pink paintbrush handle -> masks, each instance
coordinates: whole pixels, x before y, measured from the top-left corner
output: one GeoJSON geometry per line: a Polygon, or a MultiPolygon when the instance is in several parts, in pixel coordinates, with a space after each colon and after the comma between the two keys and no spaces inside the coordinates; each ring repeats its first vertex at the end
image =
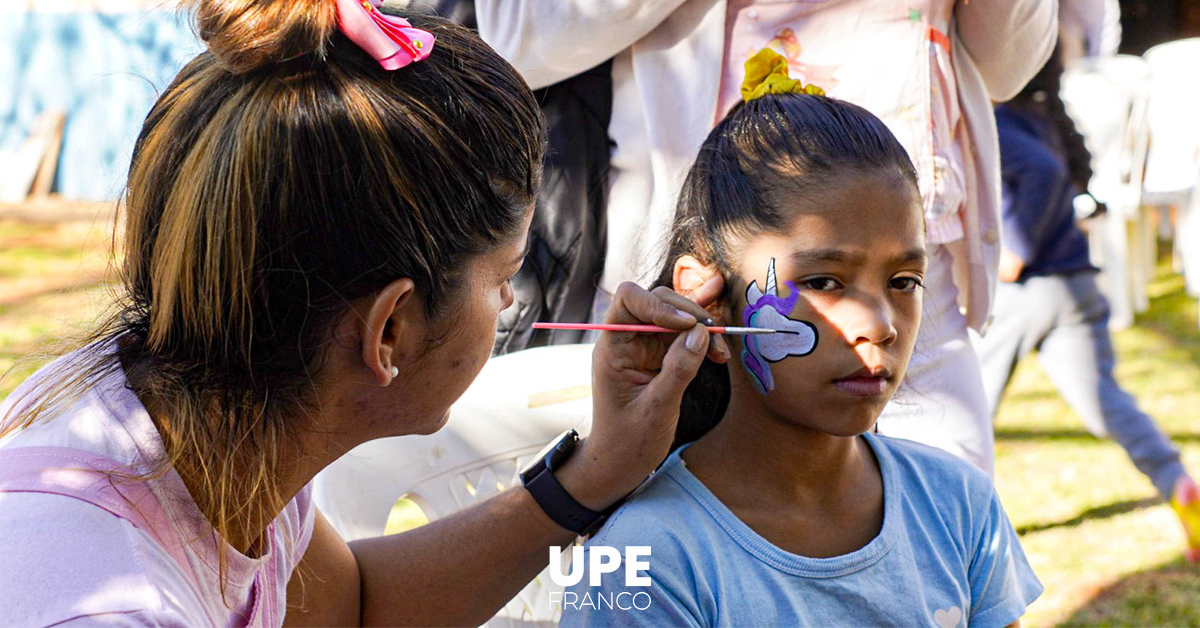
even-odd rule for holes
{"type": "MultiPolygon", "coordinates": [[[[655,325],[641,324],[603,324],[537,322],[533,324],[533,329],[618,331],[652,333],[679,333],[679,330],[671,329],[655,325]]],[[[775,333],[772,329],[738,327],[714,326],[706,326],[710,333],[719,334],[760,334],[775,333]]]]}

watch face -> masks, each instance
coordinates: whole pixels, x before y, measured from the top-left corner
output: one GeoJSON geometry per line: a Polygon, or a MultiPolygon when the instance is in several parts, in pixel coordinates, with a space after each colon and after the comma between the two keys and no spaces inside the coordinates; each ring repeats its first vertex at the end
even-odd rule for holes
{"type": "Polygon", "coordinates": [[[578,433],[573,429],[565,431],[551,441],[536,454],[522,471],[523,476],[541,465],[546,456],[552,451],[557,449],[567,440],[571,440],[565,453],[569,454],[578,438],[578,433]],[[571,439],[572,434],[575,436],[571,439]]]}
{"type": "Polygon", "coordinates": [[[550,465],[552,469],[556,468],[569,457],[575,448],[579,440],[579,436],[575,429],[571,429],[559,438],[552,453],[550,453],[550,465]]]}

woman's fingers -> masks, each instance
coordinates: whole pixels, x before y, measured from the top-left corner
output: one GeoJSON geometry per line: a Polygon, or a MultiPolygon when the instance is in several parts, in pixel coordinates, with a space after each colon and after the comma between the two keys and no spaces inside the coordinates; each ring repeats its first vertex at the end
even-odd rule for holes
{"type": "Polygon", "coordinates": [[[607,478],[604,484],[613,494],[605,496],[614,500],[635,488],[665,457],[674,436],[682,396],[710,349],[709,331],[697,322],[709,317],[697,304],[668,291],[647,292],[634,284],[622,284],[615,293],[606,322],[627,324],[650,323],[674,330],[679,333],[644,334],[605,332],[595,347],[593,367],[593,423],[589,440],[593,457],[589,476],[607,478]]]}
{"type": "MultiPolygon", "coordinates": [[[[658,287],[653,290],[654,295],[678,308],[694,315],[702,324],[711,325],[712,321],[704,307],[707,303],[692,301],[698,296],[706,298],[710,304],[719,296],[724,284],[722,279],[717,282],[710,280],[701,286],[700,290],[694,291],[687,296],[682,296],[666,287],[658,287]],[[716,295],[712,295],[712,287],[711,283],[717,287],[716,295]]],[[[713,335],[708,348],[708,358],[719,363],[724,363],[729,359],[730,353],[724,338],[720,335],[713,335]]]]}
{"type": "Polygon", "coordinates": [[[662,298],[660,292],[651,293],[630,282],[625,282],[620,285],[615,293],[606,318],[606,323],[625,324],[648,323],[682,331],[695,325],[698,321],[707,319],[708,315],[694,303],[682,297],[669,301],[662,298]]]}
{"type": "MultiPolygon", "coordinates": [[[[714,323],[702,305],[661,285],[649,293],[632,282],[625,282],[618,287],[606,318],[607,323],[627,324],[650,323],[671,329],[682,331],[714,323]]],[[[703,340],[699,335],[691,336],[690,345],[704,346],[703,355],[718,363],[725,363],[730,359],[731,353],[725,340],[719,334],[710,338],[707,330],[703,330],[703,340]]],[[[712,304],[723,291],[723,280],[719,276],[706,282],[692,295],[712,304]]],[[[637,338],[637,334],[615,335],[609,337],[620,338],[619,342],[631,342],[637,338]]],[[[667,355],[680,343],[680,338],[674,338],[667,355]]],[[[688,374],[688,382],[694,376],[699,364],[688,374]]],[[[686,333],[681,336],[686,347],[689,343],[686,333]]],[[[671,366],[687,366],[687,360],[671,366]]],[[[649,371],[658,371],[657,365],[651,365],[649,371]]],[[[669,368],[664,357],[663,369],[669,368]]]]}
{"type": "Polygon", "coordinates": [[[731,357],[731,353],[723,336],[718,334],[712,334],[710,339],[707,358],[718,363],[726,363],[731,357]]]}
{"type": "Polygon", "coordinates": [[[708,351],[710,335],[705,326],[697,325],[675,338],[663,359],[661,371],[648,385],[645,394],[650,407],[673,408],[676,419],[685,389],[695,376],[708,351]]]}
{"type": "Polygon", "coordinates": [[[664,286],[659,286],[652,291],[653,295],[658,298],[676,308],[692,315],[696,320],[702,324],[708,325],[713,324],[709,314],[701,305],[689,298],[678,294],[669,288],[664,286]]]}

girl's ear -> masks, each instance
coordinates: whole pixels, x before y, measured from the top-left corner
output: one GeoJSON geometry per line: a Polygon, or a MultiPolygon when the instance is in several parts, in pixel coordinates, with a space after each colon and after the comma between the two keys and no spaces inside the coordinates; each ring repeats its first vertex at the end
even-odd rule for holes
{"type": "Polygon", "coordinates": [[[706,265],[691,255],[683,255],[676,260],[673,271],[673,288],[675,292],[683,296],[689,296],[715,275],[719,275],[714,267],[706,265]]]}
{"type": "Polygon", "coordinates": [[[673,288],[677,293],[694,301],[712,313],[714,320],[724,319],[724,308],[720,298],[724,291],[724,278],[714,266],[704,264],[691,255],[683,255],[675,262],[673,273],[673,288]]]}

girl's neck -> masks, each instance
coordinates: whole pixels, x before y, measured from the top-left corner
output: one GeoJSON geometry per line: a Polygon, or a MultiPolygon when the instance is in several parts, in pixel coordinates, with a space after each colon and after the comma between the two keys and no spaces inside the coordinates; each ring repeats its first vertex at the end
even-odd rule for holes
{"type": "Polygon", "coordinates": [[[792,503],[798,505],[818,505],[834,500],[861,485],[865,476],[872,473],[878,479],[879,473],[870,445],[858,436],[837,436],[818,431],[772,415],[755,399],[746,404],[736,390],[725,414],[716,427],[686,450],[683,456],[688,468],[720,497],[719,488],[726,485],[740,487],[740,492],[757,494],[776,503],[792,503]]]}
{"type": "Polygon", "coordinates": [[[762,411],[762,404],[738,404],[736,392],[724,417],[718,425],[682,454],[688,468],[722,503],[757,534],[785,551],[818,559],[848,554],[865,546],[882,531],[884,507],[882,475],[870,445],[860,436],[833,436],[780,419],[762,411]]]}

